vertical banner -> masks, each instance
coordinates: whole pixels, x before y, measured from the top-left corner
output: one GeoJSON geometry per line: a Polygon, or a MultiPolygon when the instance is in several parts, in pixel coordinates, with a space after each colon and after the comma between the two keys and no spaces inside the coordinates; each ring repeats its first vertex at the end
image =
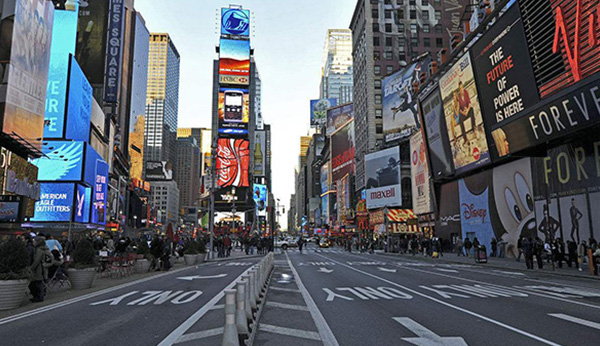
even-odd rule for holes
{"type": "Polygon", "coordinates": [[[439,83],[443,104],[444,113],[455,167],[457,173],[463,173],[490,162],[488,148],[484,130],[482,116],[478,98],[478,93],[471,63],[470,55],[467,53],[460,58],[440,79],[439,83]]]}
{"type": "Polygon", "coordinates": [[[428,167],[426,151],[425,145],[421,131],[417,131],[410,139],[411,157],[412,193],[413,209],[415,214],[419,215],[431,213],[433,209],[431,197],[430,182],[430,175],[428,167]]]}
{"type": "Polygon", "coordinates": [[[354,120],[332,135],[330,143],[331,143],[331,158],[332,165],[331,167],[332,181],[337,181],[342,179],[347,174],[354,173],[355,165],[354,159],[355,153],[355,141],[354,120]]]}
{"type": "Polygon", "coordinates": [[[117,101],[120,82],[121,68],[122,58],[123,30],[125,10],[125,0],[110,0],[110,4],[108,28],[108,35],[106,55],[105,77],[104,88],[104,101],[110,103],[116,103],[117,101]]]}
{"type": "Polygon", "coordinates": [[[440,93],[438,88],[436,89],[420,101],[420,111],[423,117],[424,124],[423,128],[426,134],[428,145],[428,150],[430,155],[432,174],[434,180],[452,176],[454,171],[447,129],[444,117],[440,93]]]}
{"type": "Polygon", "coordinates": [[[219,187],[227,187],[231,186],[238,187],[249,187],[249,141],[240,139],[234,139],[218,138],[216,165],[218,181],[217,182],[219,187]]]}

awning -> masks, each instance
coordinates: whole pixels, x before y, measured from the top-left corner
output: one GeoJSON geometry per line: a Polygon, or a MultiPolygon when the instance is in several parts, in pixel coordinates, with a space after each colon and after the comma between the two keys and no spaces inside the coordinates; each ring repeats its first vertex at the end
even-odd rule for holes
{"type": "Polygon", "coordinates": [[[409,220],[410,219],[417,219],[417,217],[414,213],[412,209],[389,209],[388,216],[388,221],[391,222],[405,222],[409,220]]]}
{"type": "Polygon", "coordinates": [[[418,233],[418,226],[416,225],[411,225],[404,223],[395,223],[389,225],[391,234],[413,234],[418,233]]]}

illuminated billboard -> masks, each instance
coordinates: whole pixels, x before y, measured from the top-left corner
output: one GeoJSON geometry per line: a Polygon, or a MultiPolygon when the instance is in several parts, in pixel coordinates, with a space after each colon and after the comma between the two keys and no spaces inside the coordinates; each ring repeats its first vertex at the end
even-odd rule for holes
{"type": "Polygon", "coordinates": [[[80,3],[77,33],[76,57],[91,84],[104,84],[105,63],[107,38],[106,32],[107,28],[110,2],[106,0],[87,0],[80,3]]]}
{"type": "Polygon", "coordinates": [[[365,155],[365,173],[366,203],[368,209],[379,208],[389,206],[401,206],[402,199],[401,194],[400,148],[397,146],[365,155]]]}
{"type": "Polygon", "coordinates": [[[327,122],[327,109],[333,107],[337,105],[337,99],[331,98],[333,99],[326,99],[310,100],[310,125],[313,127],[324,126],[327,122]]]}
{"type": "Polygon", "coordinates": [[[164,181],[173,180],[173,166],[170,162],[166,161],[146,161],[146,174],[145,178],[149,181],[164,181]]]}
{"type": "Polygon", "coordinates": [[[412,197],[413,209],[416,215],[427,214],[433,212],[433,206],[431,198],[430,185],[430,176],[427,159],[427,154],[423,134],[419,131],[410,137],[411,161],[411,167],[412,197]]]}
{"type": "Polygon", "coordinates": [[[219,121],[219,133],[227,135],[248,135],[249,110],[249,94],[248,89],[224,88],[219,88],[219,95],[218,109],[219,121]]]}
{"type": "Polygon", "coordinates": [[[224,35],[245,36],[249,36],[250,32],[250,12],[249,10],[234,8],[221,8],[221,34],[224,35]]]}
{"type": "Polygon", "coordinates": [[[67,111],[66,132],[65,138],[78,141],[89,141],[90,135],[90,130],[92,106],[92,88],[86,77],[72,54],[70,60],[69,86],[67,111]]]}
{"type": "Polygon", "coordinates": [[[238,187],[249,187],[249,141],[241,139],[236,139],[218,138],[217,149],[216,167],[218,179],[217,183],[219,187],[227,187],[231,186],[238,187]]]}
{"type": "Polygon", "coordinates": [[[106,51],[106,61],[104,77],[104,101],[111,103],[116,103],[117,101],[120,83],[123,39],[125,6],[125,1],[121,0],[109,0],[110,5],[107,31],[108,35],[106,51]]]}
{"type": "Polygon", "coordinates": [[[246,40],[242,40],[220,39],[219,58],[219,80],[221,84],[249,85],[250,77],[250,41],[246,40]]]}
{"type": "Polygon", "coordinates": [[[332,164],[331,169],[331,181],[334,182],[342,179],[347,174],[354,173],[355,167],[354,156],[355,158],[355,139],[354,120],[332,135],[330,143],[331,143],[331,160],[332,164]]]}
{"type": "Polygon", "coordinates": [[[264,177],[266,173],[266,161],[267,157],[266,144],[266,131],[262,130],[255,131],[255,135],[254,162],[254,177],[264,177]]]}
{"type": "Polygon", "coordinates": [[[88,223],[90,218],[90,212],[92,189],[76,183],[77,188],[76,193],[75,205],[74,222],[88,223]]]}
{"type": "Polygon", "coordinates": [[[326,135],[330,136],[336,131],[345,125],[345,124],[354,119],[354,110],[353,103],[349,103],[337,106],[327,109],[327,120],[326,135]]]}
{"type": "Polygon", "coordinates": [[[96,224],[106,224],[106,211],[108,187],[108,180],[109,166],[104,160],[98,160],[96,163],[96,171],[94,185],[93,184],[92,200],[91,217],[90,222],[96,224]]]}
{"type": "Polygon", "coordinates": [[[0,99],[2,100],[3,118],[1,122],[2,132],[25,139],[38,149],[42,138],[51,44],[54,11],[52,2],[43,0],[14,0],[10,2],[4,1],[2,12],[2,25],[0,29],[0,35],[3,39],[0,48],[0,60],[2,64],[3,76],[0,99]]]}
{"type": "Polygon", "coordinates": [[[29,221],[38,222],[67,222],[71,221],[72,210],[74,201],[75,187],[75,183],[40,183],[40,200],[35,203],[35,210],[34,217],[29,221]]]}
{"type": "Polygon", "coordinates": [[[76,32],[78,16],[76,11],[55,10],[50,60],[48,74],[48,78],[44,124],[44,138],[63,138],[64,134],[66,100],[69,72],[70,54],[74,54],[76,41],[76,32]]]}
{"type": "Polygon", "coordinates": [[[256,205],[256,209],[260,214],[264,214],[266,212],[267,204],[267,186],[262,184],[254,184],[253,189],[253,199],[256,205]]]}
{"type": "Polygon", "coordinates": [[[85,142],[77,141],[48,141],[42,143],[42,150],[43,156],[32,161],[38,168],[38,181],[82,181],[84,153],[86,146],[85,142]]]}

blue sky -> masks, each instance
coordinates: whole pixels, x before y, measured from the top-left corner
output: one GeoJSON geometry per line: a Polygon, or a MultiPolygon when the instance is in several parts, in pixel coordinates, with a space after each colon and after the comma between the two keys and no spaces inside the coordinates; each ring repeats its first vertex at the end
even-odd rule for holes
{"type": "MultiPolygon", "coordinates": [[[[218,42],[218,29],[220,9],[235,3],[251,10],[251,42],[263,84],[262,111],[265,122],[272,125],[272,152],[273,192],[288,211],[290,194],[294,192],[294,167],[298,165],[299,137],[307,134],[309,127],[310,106],[309,101],[318,97],[321,65],[327,29],[348,28],[357,0],[242,0],[238,1],[198,0],[135,0],[135,7],[144,17],[150,32],[169,32],[181,56],[181,68],[179,114],[179,127],[211,127],[212,88],[212,60],[216,58],[215,47],[218,42]]],[[[287,225],[287,217],[283,214],[279,221],[285,229],[287,225]]]]}

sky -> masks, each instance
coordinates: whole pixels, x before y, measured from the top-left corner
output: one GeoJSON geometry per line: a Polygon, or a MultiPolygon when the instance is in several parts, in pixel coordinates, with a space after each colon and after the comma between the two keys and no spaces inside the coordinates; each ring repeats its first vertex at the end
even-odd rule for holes
{"type": "MultiPolygon", "coordinates": [[[[274,195],[285,208],[286,214],[289,209],[290,195],[294,193],[294,170],[298,163],[300,136],[308,134],[309,128],[309,100],[318,98],[321,67],[327,29],[349,28],[356,0],[230,0],[135,0],[135,7],[143,16],[150,32],[168,32],[181,55],[178,127],[211,127],[212,87],[212,61],[218,57],[214,50],[218,40],[220,8],[233,4],[240,5],[252,11],[251,24],[252,28],[251,43],[262,82],[262,112],[265,123],[270,124],[272,132],[272,186],[274,195]]],[[[287,215],[282,214],[279,221],[283,228],[287,228],[287,215]]]]}

